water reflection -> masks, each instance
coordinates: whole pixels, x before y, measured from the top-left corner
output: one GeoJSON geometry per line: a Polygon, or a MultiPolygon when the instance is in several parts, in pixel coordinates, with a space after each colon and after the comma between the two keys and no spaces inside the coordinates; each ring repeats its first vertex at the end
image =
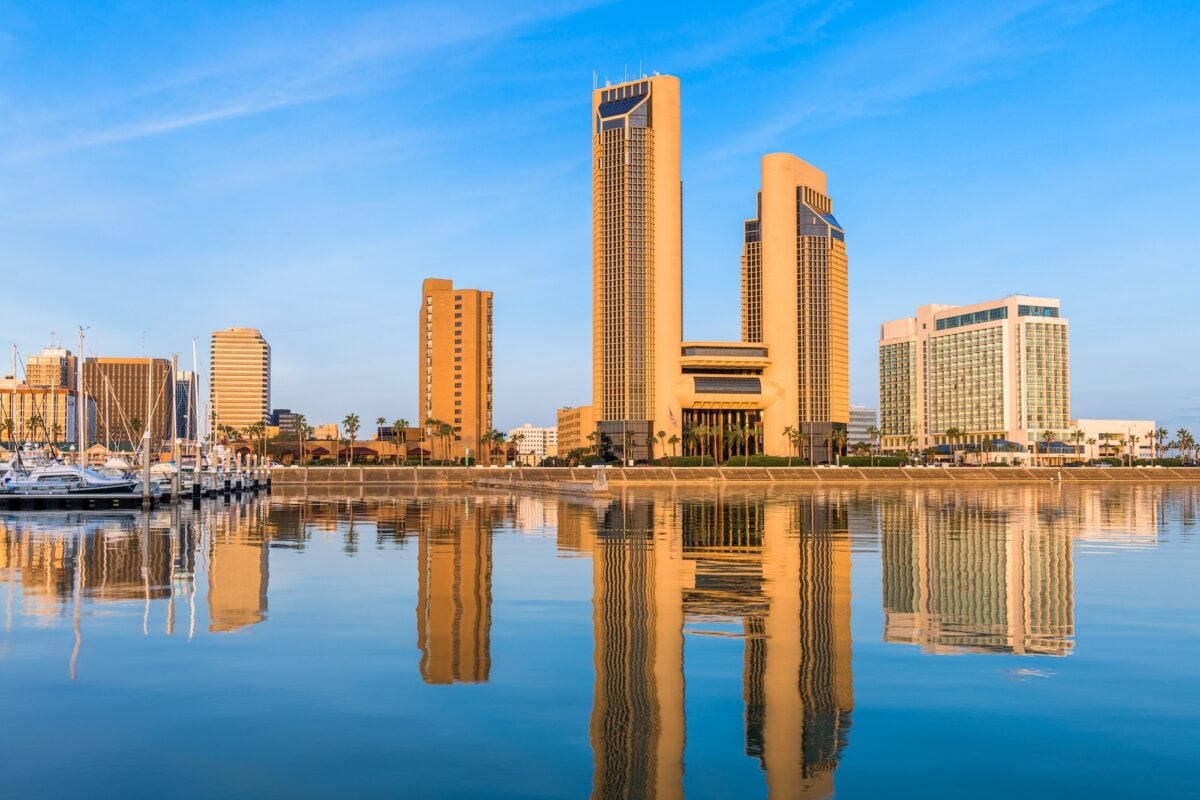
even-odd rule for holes
{"type": "Polygon", "coordinates": [[[592,553],[595,686],[590,728],[594,761],[593,797],[682,797],[685,738],[684,629],[739,620],[744,642],[742,682],[745,754],[759,759],[771,797],[827,796],[847,736],[853,704],[850,627],[850,552],[846,512],[839,502],[805,498],[771,505],[763,498],[684,498],[677,502],[634,499],[590,506],[564,501],[557,507],[562,550],[592,553]]]}
{"type": "Polygon", "coordinates": [[[918,645],[927,653],[995,652],[1067,656],[1073,648],[1074,620],[1071,517],[1058,506],[1043,509],[1035,503],[1015,504],[1012,497],[999,493],[921,493],[909,503],[885,505],[881,511],[881,544],[885,641],[918,645]]]}
{"type": "MultiPolygon", "coordinates": [[[[727,695],[741,700],[740,747],[729,754],[749,767],[770,797],[829,797],[848,749],[855,701],[851,632],[851,559],[867,559],[868,593],[867,625],[889,644],[915,645],[910,654],[1069,656],[1075,651],[1077,559],[1084,548],[1155,548],[1168,521],[1192,530],[1196,491],[1142,485],[1097,489],[1030,487],[905,489],[878,492],[850,489],[633,493],[602,501],[500,494],[245,502],[147,514],[11,514],[0,518],[0,560],[9,651],[19,623],[73,632],[70,651],[55,652],[71,677],[86,673],[91,633],[106,627],[146,636],[213,637],[267,648],[269,613],[294,613],[305,600],[287,579],[298,563],[339,582],[335,595],[358,601],[353,581],[376,559],[404,614],[403,671],[415,684],[475,684],[499,696],[519,683],[504,648],[506,614],[525,624],[529,609],[494,596],[493,580],[513,569],[533,585],[555,567],[554,555],[587,559],[583,581],[555,600],[590,600],[591,706],[578,709],[580,736],[587,725],[593,797],[682,797],[689,768],[688,679],[707,652],[698,643],[729,642],[736,659],[727,695]],[[492,684],[494,647],[497,674],[508,665],[507,680],[492,684]],[[512,544],[528,545],[514,567],[512,544]],[[529,542],[501,536],[535,534],[529,542]]],[[[318,643],[331,632],[312,622],[305,635],[318,643]]],[[[567,630],[590,623],[583,617],[552,621],[567,630]]],[[[338,640],[342,647],[385,646],[348,637],[338,640]]]]}

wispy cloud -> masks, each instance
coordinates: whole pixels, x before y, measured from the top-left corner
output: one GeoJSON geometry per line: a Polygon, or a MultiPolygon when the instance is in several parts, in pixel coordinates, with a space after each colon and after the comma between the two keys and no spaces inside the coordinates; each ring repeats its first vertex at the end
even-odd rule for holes
{"type": "Polygon", "coordinates": [[[806,62],[801,70],[773,79],[782,87],[774,106],[783,110],[704,156],[710,161],[778,148],[781,140],[801,127],[834,125],[856,119],[890,113],[908,101],[951,88],[973,84],[1001,73],[1017,59],[1029,58],[1056,45],[1067,28],[1102,5],[1098,3],[1050,3],[1028,0],[982,6],[973,4],[942,6],[923,13],[879,20],[876,27],[850,39],[817,62],[806,62]]]}
{"type": "Polygon", "coordinates": [[[375,91],[401,83],[413,70],[438,57],[450,63],[468,62],[491,42],[530,27],[579,12],[597,3],[578,2],[506,12],[485,4],[475,7],[449,4],[365,12],[330,29],[294,36],[262,30],[219,58],[177,66],[169,74],[85,105],[86,111],[75,116],[67,115],[44,126],[59,135],[46,136],[43,131],[31,131],[35,145],[9,147],[8,163],[28,161],[44,155],[170,134],[197,127],[375,91]]]}

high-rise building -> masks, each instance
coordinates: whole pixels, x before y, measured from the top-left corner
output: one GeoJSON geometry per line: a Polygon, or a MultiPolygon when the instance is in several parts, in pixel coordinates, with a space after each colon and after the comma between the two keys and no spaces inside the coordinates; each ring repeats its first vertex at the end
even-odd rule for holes
{"type": "Polygon", "coordinates": [[[419,426],[431,419],[452,426],[455,440],[452,452],[459,455],[466,449],[479,453],[481,437],[492,430],[492,371],[493,293],[474,289],[454,289],[451,280],[429,278],[423,282],[421,307],[419,311],[420,344],[418,378],[419,426]]]}
{"type": "Polygon", "coordinates": [[[84,391],[95,402],[98,425],[96,439],[110,447],[123,442],[135,443],[140,441],[148,425],[152,443],[160,444],[171,439],[171,418],[176,392],[170,362],[164,359],[144,358],[88,358],[84,363],[84,391]]]}
{"type": "Polygon", "coordinates": [[[212,333],[210,356],[211,385],[210,390],[210,406],[213,426],[230,426],[237,429],[243,429],[253,424],[268,422],[271,408],[271,348],[258,330],[253,328],[232,327],[212,333]]]}
{"type": "Polygon", "coordinates": [[[918,308],[916,316],[883,323],[879,340],[880,422],[884,449],[903,450],[941,447],[949,451],[969,450],[992,453],[991,458],[1027,460],[1028,455],[1013,455],[1035,449],[1053,459],[1076,455],[1062,440],[1070,422],[1069,393],[1068,324],[1056,299],[1016,295],[966,306],[928,305],[918,308]],[[1045,431],[1050,431],[1059,442],[1047,455],[1041,452],[1045,431]]]}
{"type": "Polygon", "coordinates": [[[198,387],[196,373],[191,371],[179,371],[176,376],[175,392],[176,416],[176,437],[193,442],[197,439],[199,414],[198,405],[198,387]]]}
{"type": "Polygon", "coordinates": [[[76,358],[69,350],[56,347],[46,347],[40,354],[27,357],[25,368],[25,383],[32,387],[76,389],[76,358]]]}
{"type": "Polygon", "coordinates": [[[680,91],[677,77],[656,76],[596,89],[592,94],[593,142],[593,409],[600,433],[608,439],[624,459],[650,458],[654,431],[670,427],[682,412],[675,391],[680,375],[680,343],[682,339],[682,193],[680,169],[680,91]]]}
{"type": "Polygon", "coordinates": [[[742,329],[745,342],[766,344],[771,358],[762,375],[782,390],[782,397],[767,408],[762,421],[767,452],[781,449],[787,427],[795,428],[801,435],[800,453],[818,460],[837,430],[844,434],[849,421],[848,268],[844,229],[835,217],[824,173],[790,153],[772,153],[762,157],[762,181],[756,218],[745,221],[742,263],[742,329]]]}

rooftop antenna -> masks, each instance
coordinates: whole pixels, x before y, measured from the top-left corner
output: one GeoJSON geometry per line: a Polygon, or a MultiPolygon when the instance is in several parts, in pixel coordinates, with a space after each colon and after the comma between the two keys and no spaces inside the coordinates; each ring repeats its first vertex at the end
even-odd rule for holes
{"type": "Polygon", "coordinates": [[[628,82],[628,66],[626,63],[624,66],[624,78],[623,82],[628,82]]]}
{"type": "Polygon", "coordinates": [[[646,78],[645,74],[642,68],[642,62],[639,58],[638,69],[639,78],[646,78]]]}

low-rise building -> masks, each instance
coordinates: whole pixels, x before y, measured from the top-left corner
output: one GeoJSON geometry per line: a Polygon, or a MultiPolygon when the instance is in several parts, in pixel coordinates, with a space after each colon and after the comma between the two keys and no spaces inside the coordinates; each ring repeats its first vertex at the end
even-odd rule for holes
{"type": "MultiPolygon", "coordinates": [[[[8,377],[0,381],[0,441],[19,444],[23,442],[63,444],[76,442],[78,394],[72,389],[29,385],[8,377]]],[[[95,403],[87,397],[84,408],[86,441],[91,441],[96,422],[95,403]]]]}
{"type": "Polygon", "coordinates": [[[557,448],[559,453],[567,454],[574,450],[586,450],[593,447],[594,438],[589,438],[596,430],[593,408],[590,406],[564,407],[557,409],[557,424],[556,428],[557,448]]]}
{"type": "Polygon", "coordinates": [[[535,427],[529,422],[521,426],[510,430],[507,435],[509,441],[513,444],[522,463],[536,466],[546,458],[556,456],[558,452],[557,443],[557,427],[535,427]]]}
{"type": "Polygon", "coordinates": [[[847,444],[851,446],[858,444],[872,444],[872,439],[868,431],[878,425],[877,409],[851,405],[850,410],[850,420],[847,430],[847,444]]]}
{"type": "Polygon", "coordinates": [[[1126,458],[1131,455],[1136,459],[1150,459],[1154,457],[1154,432],[1156,428],[1154,420],[1086,419],[1075,419],[1070,422],[1071,431],[1065,437],[1067,442],[1077,447],[1080,454],[1086,459],[1103,458],[1126,458]]]}
{"type": "Polygon", "coordinates": [[[315,427],[312,438],[317,439],[324,439],[335,440],[340,437],[340,430],[337,423],[325,423],[315,427]]]}

